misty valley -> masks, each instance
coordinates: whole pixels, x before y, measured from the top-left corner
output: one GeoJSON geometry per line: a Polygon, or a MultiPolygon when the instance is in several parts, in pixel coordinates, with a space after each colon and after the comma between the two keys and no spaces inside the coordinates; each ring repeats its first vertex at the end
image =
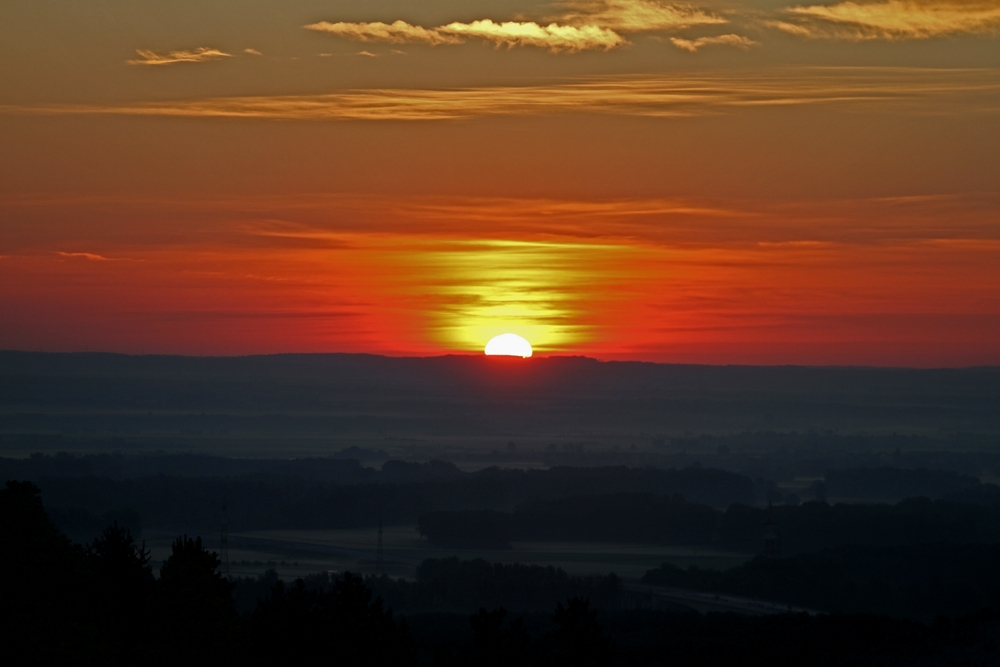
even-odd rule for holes
{"type": "Polygon", "coordinates": [[[128,664],[199,660],[228,664],[289,664],[331,651],[345,664],[742,664],[755,654],[775,664],[978,664],[994,661],[1000,618],[1000,414],[1000,372],[669,366],[552,358],[527,362],[455,357],[422,360],[334,355],[217,359],[0,353],[0,463],[5,565],[20,575],[4,584],[9,627],[23,664],[128,664]]]}

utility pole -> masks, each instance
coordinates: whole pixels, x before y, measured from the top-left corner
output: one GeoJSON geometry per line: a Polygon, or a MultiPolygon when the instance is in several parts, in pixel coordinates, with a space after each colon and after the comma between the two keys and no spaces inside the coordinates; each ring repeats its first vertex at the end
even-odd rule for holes
{"type": "Polygon", "coordinates": [[[378,524],[377,550],[376,557],[376,570],[379,575],[384,574],[383,542],[383,538],[382,521],[380,516],[378,524]]]}
{"type": "Polygon", "coordinates": [[[764,556],[769,557],[777,557],[780,552],[780,543],[777,531],[777,524],[773,517],[773,509],[771,503],[768,504],[767,520],[765,527],[765,533],[762,538],[764,550],[764,556]]]}
{"type": "Polygon", "coordinates": [[[220,558],[222,562],[222,567],[224,575],[226,579],[230,579],[230,568],[228,550],[228,527],[227,504],[225,497],[222,504],[222,513],[220,537],[220,558]]]}

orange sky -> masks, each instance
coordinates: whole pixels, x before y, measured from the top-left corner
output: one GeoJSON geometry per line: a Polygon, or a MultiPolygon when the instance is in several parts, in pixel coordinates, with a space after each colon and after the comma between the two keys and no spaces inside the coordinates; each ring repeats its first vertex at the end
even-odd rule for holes
{"type": "Polygon", "coordinates": [[[152,6],[106,0],[69,8],[14,2],[0,8],[0,313],[0,348],[210,354],[321,351],[427,354],[478,352],[492,335],[509,331],[528,337],[539,353],[680,362],[914,365],[1000,364],[1000,11],[995,4],[966,0],[809,4],[769,1],[688,5],[632,0],[543,4],[504,2],[181,2],[152,6]]]}

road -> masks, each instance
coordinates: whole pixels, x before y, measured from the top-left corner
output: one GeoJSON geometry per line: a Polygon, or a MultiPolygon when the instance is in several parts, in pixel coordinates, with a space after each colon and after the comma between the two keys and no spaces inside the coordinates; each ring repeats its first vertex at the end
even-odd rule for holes
{"type": "Polygon", "coordinates": [[[756,615],[791,613],[801,613],[816,615],[823,612],[792,605],[729,595],[694,591],[636,583],[624,583],[623,587],[626,592],[641,598],[645,597],[653,601],[660,600],[690,607],[700,612],[724,611],[756,615]]]}

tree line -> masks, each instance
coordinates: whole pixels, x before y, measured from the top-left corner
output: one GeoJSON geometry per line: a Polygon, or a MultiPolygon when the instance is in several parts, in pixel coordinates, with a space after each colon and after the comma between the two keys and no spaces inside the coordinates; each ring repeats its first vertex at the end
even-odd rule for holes
{"type": "MultiPolygon", "coordinates": [[[[384,574],[370,574],[363,577],[364,584],[388,606],[400,613],[453,612],[479,608],[502,608],[518,612],[538,612],[552,610],[557,604],[573,598],[588,599],[594,608],[617,609],[623,604],[622,580],[614,574],[585,576],[571,576],[558,567],[512,563],[491,563],[483,559],[461,560],[455,557],[426,560],[416,567],[415,579],[394,579],[384,574]]],[[[247,615],[255,608],[257,599],[265,597],[279,580],[277,571],[270,569],[258,577],[239,577],[234,580],[233,596],[240,614],[247,615]]],[[[302,577],[306,590],[328,591],[334,588],[339,575],[322,572],[302,577]]]]}
{"type": "Polygon", "coordinates": [[[53,518],[68,519],[59,527],[83,540],[84,530],[109,512],[121,513],[126,509],[137,512],[145,526],[182,526],[191,531],[216,529],[223,498],[227,499],[231,530],[359,528],[385,524],[414,524],[421,514],[441,510],[509,510],[530,498],[551,499],[590,493],[611,493],[629,490],[673,495],[680,494],[692,501],[723,508],[734,502],[754,503],[754,484],[748,477],[724,471],[699,469],[557,468],[546,470],[506,470],[491,468],[471,473],[460,472],[453,464],[435,462],[423,463],[387,462],[372,482],[346,484],[288,476],[260,474],[230,477],[197,477],[166,475],[120,479],[93,476],[71,477],[43,477],[36,480],[46,504],[53,510],[53,518]]]}
{"type": "Polygon", "coordinates": [[[683,569],[668,563],[646,573],[644,583],[709,592],[723,593],[792,604],[828,612],[882,614],[899,618],[932,619],[940,615],[969,614],[983,609],[1000,607],[1000,572],[996,567],[1000,554],[1000,544],[956,544],[933,543],[905,546],[851,546],[779,558],[757,557],[742,565],[723,571],[702,569],[696,566],[683,569]]]}
{"type": "Polygon", "coordinates": [[[685,501],[683,497],[652,494],[618,493],[526,502],[510,512],[476,511],[446,511],[429,513],[419,516],[418,529],[431,543],[447,547],[509,548],[511,541],[580,541],[666,545],[702,545],[751,553],[760,551],[765,530],[773,530],[778,537],[782,554],[813,552],[845,545],[901,545],[939,542],[992,544],[1000,542],[1000,505],[974,504],[922,498],[908,499],[895,504],[829,504],[817,501],[763,508],[734,503],[724,512],[705,505],[685,501]]]}

